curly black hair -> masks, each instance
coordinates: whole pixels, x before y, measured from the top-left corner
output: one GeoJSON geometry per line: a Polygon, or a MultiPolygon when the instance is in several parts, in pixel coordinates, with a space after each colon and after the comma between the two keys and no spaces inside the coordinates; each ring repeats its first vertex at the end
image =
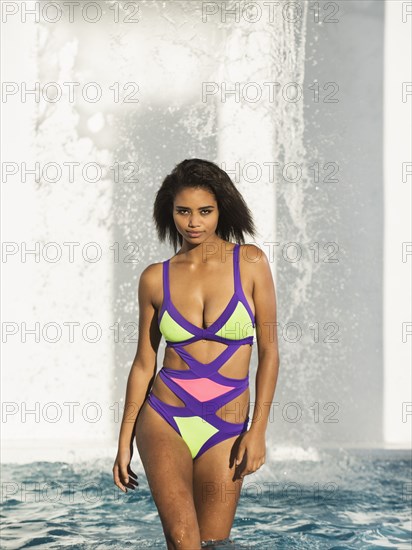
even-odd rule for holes
{"type": "Polygon", "coordinates": [[[204,188],[213,194],[218,205],[219,217],[216,233],[222,239],[228,241],[232,238],[240,244],[245,244],[244,232],[255,238],[256,231],[251,212],[240,193],[226,172],[213,162],[196,158],[184,160],[175,166],[171,173],[166,176],[157,192],[154,203],[153,216],[158,236],[162,243],[167,237],[176,252],[178,244],[182,245],[183,239],[176,229],[173,217],[173,201],[178,192],[183,188],[204,188]]]}

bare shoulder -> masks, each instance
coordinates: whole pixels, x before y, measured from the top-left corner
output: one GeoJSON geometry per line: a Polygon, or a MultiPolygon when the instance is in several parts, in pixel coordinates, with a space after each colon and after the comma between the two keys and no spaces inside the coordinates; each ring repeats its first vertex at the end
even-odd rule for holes
{"type": "Polygon", "coordinates": [[[244,250],[243,255],[243,263],[249,272],[248,274],[252,283],[252,292],[256,310],[256,316],[258,311],[262,317],[262,311],[268,307],[272,311],[276,311],[275,284],[269,259],[264,251],[260,248],[252,244],[242,246],[240,251],[244,250]]]}
{"type": "Polygon", "coordinates": [[[162,269],[162,262],[158,262],[149,265],[141,272],[139,283],[139,294],[146,297],[146,300],[148,300],[156,307],[161,299],[162,291],[162,282],[163,278],[162,269]]]}
{"type": "Polygon", "coordinates": [[[162,269],[162,262],[158,262],[150,264],[142,271],[141,276],[141,278],[143,278],[150,281],[151,279],[156,278],[156,276],[162,269]]]}
{"type": "Polygon", "coordinates": [[[261,285],[263,280],[268,280],[271,273],[269,262],[265,252],[257,246],[253,244],[240,245],[239,255],[240,261],[240,268],[242,271],[242,280],[244,281],[243,286],[249,288],[253,294],[256,285],[261,285]],[[245,282],[249,280],[249,284],[245,282]]]}
{"type": "Polygon", "coordinates": [[[264,271],[269,267],[269,261],[266,254],[262,249],[257,246],[253,244],[244,244],[240,246],[240,261],[243,266],[244,264],[247,271],[249,265],[250,272],[256,272],[257,270],[264,271]]]}

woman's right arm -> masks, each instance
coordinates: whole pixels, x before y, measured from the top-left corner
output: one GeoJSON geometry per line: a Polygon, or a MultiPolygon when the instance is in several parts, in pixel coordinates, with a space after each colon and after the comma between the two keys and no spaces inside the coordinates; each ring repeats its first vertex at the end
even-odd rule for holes
{"type": "Polygon", "coordinates": [[[127,472],[131,472],[129,464],[133,453],[133,443],[135,422],[141,407],[153,383],[156,373],[156,365],[157,353],[161,337],[157,321],[157,311],[153,304],[153,292],[156,282],[156,273],[158,274],[158,266],[150,265],[142,273],[139,281],[138,292],[139,314],[139,323],[137,351],[130,370],[127,383],[125,402],[118,443],[118,451],[113,470],[114,482],[122,491],[127,492],[125,485],[129,481],[127,472]]]}

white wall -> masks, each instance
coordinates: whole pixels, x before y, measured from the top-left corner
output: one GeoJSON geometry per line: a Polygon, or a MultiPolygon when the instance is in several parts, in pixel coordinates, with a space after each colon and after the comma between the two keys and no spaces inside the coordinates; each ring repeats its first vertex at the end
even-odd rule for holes
{"type": "MultiPolygon", "coordinates": [[[[211,17],[206,24],[194,2],[167,5],[167,18],[162,16],[160,3],[142,2],[141,25],[111,24],[106,20],[92,26],[83,21],[64,25],[21,23],[21,17],[11,17],[3,28],[3,81],[28,82],[98,81],[106,91],[113,82],[137,81],[141,84],[140,104],[114,104],[109,93],[97,106],[80,100],[71,105],[64,96],[56,105],[21,101],[18,94],[2,104],[3,130],[2,162],[17,162],[18,173],[2,181],[2,238],[16,253],[3,257],[2,461],[65,460],[95,456],[113,456],[119,425],[115,410],[122,405],[126,379],[137,344],[127,342],[128,324],[138,321],[136,294],[138,277],[146,264],[172,256],[173,251],[157,242],[151,218],[153,198],[162,178],[179,161],[193,156],[215,159],[230,171],[255,162],[263,173],[257,184],[241,177],[237,184],[251,208],[259,231],[258,242],[270,256],[278,292],[279,321],[282,325],[300,319],[305,327],[316,321],[339,320],[352,334],[330,349],[305,341],[289,347],[281,337],[282,370],[275,400],[302,401],[318,394],[327,401],[339,401],[343,414],[338,425],[314,424],[310,418],[294,425],[275,418],[269,429],[275,450],[283,440],[299,445],[351,443],[353,431],[369,445],[368,433],[385,434],[376,444],[406,445],[410,440],[410,416],[402,423],[402,402],[410,402],[410,348],[402,340],[402,322],[411,322],[409,280],[411,257],[402,262],[401,243],[409,240],[410,179],[402,182],[401,163],[410,161],[410,137],[407,123],[411,101],[401,102],[400,82],[412,79],[406,72],[410,23],[401,23],[401,2],[388,2],[385,36],[385,220],[376,217],[379,207],[367,205],[357,219],[344,191],[328,203],[325,187],[312,185],[307,170],[298,184],[270,179],[264,163],[314,161],[306,142],[315,139],[321,153],[330,148],[331,157],[351,155],[353,173],[362,181],[364,197],[376,196],[372,173],[365,177],[366,161],[357,135],[368,136],[376,112],[380,110],[379,91],[371,96],[376,105],[358,125],[358,116],[346,114],[362,107],[351,70],[363,74],[384,36],[357,33],[356,40],[368,46],[366,58],[347,40],[355,18],[360,30],[367,22],[373,31],[380,27],[371,3],[345,3],[348,14],[339,26],[318,26],[305,36],[306,18],[295,27],[280,19],[248,27],[244,20],[223,24],[211,17]],[[325,105],[313,106],[309,116],[302,103],[245,104],[227,100],[202,101],[202,82],[295,81],[305,85],[305,61],[311,77],[323,67],[329,79],[335,67],[353,88],[340,104],[343,124],[331,129],[325,105]],[[359,265],[342,263],[324,279],[308,255],[300,264],[283,265],[278,246],[267,248],[264,244],[298,240],[304,247],[320,236],[329,241],[338,226],[350,256],[358,243],[351,239],[360,219],[365,247],[375,242],[364,228],[384,226],[384,328],[382,337],[375,332],[383,320],[373,312],[379,312],[381,264],[371,275],[368,257],[359,265]],[[115,162],[136,161],[140,167],[138,184],[113,181],[111,170],[95,184],[77,174],[73,182],[64,175],[59,182],[21,180],[22,162],[32,165],[37,161],[43,166],[46,162],[97,162],[107,168],[115,162]],[[76,251],[74,262],[69,261],[67,242],[98,243],[103,253],[99,262],[89,262],[76,251]],[[20,255],[25,244],[45,252],[45,245],[55,241],[64,253],[58,262],[20,255]],[[76,327],[74,341],[69,340],[68,322],[97,324],[103,332],[96,344],[87,341],[76,327]],[[42,331],[48,322],[62,329],[62,338],[56,343],[48,342],[42,331]],[[325,49],[315,60],[310,54],[319,34],[337,49],[325,49]],[[124,263],[128,243],[137,243],[139,260],[136,264],[124,263]],[[351,399],[366,388],[372,391],[359,406],[364,418],[353,408],[351,399]],[[39,341],[30,335],[23,341],[23,322],[30,328],[39,323],[39,341]],[[384,350],[384,383],[380,386],[382,371],[373,354],[379,355],[376,340],[384,350]],[[348,288],[353,269],[359,295],[354,297],[348,288]],[[374,294],[364,293],[361,286],[369,276],[374,294]],[[95,423],[86,413],[95,413],[94,403],[102,414],[95,423]],[[120,244],[120,261],[114,261],[112,246],[120,244]],[[71,419],[68,403],[78,403],[71,419]],[[374,413],[381,408],[381,398],[385,404],[382,417],[374,413]],[[363,348],[365,331],[373,335],[363,348]],[[56,410],[63,415],[57,422],[52,420],[56,410]],[[5,329],[18,330],[5,339],[5,329]],[[119,323],[119,339],[113,329],[119,323]]],[[[369,137],[377,156],[379,135],[369,137]]]]}
{"type": "Polygon", "coordinates": [[[384,180],[385,184],[384,255],[384,365],[385,369],[384,384],[384,441],[390,445],[410,445],[412,436],[412,378],[411,374],[412,356],[411,351],[412,329],[412,291],[411,287],[412,275],[411,213],[412,195],[411,191],[412,177],[411,151],[412,147],[411,137],[412,99],[411,48],[412,2],[385,2],[385,54],[384,107],[384,180]]]}

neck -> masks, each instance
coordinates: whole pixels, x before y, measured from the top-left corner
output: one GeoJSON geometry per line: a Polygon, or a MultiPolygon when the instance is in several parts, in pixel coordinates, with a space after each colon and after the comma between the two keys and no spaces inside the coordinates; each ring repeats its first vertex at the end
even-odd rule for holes
{"type": "Polygon", "coordinates": [[[233,247],[221,238],[215,236],[195,245],[184,240],[181,249],[176,254],[176,256],[184,256],[186,260],[196,263],[204,263],[209,259],[217,259],[221,260],[233,247]]]}

